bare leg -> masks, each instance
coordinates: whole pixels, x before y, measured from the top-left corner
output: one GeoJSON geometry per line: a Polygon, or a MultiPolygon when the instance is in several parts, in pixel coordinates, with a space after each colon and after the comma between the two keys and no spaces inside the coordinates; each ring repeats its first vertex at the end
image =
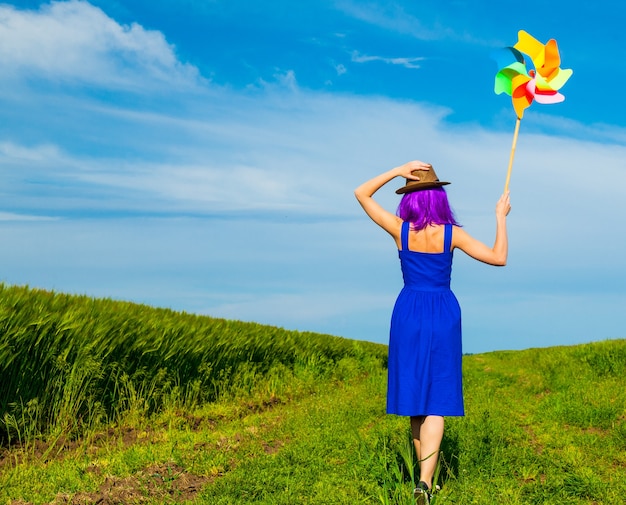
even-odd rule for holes
{"type": "Polygon", "coordinates": [[[441,416],[420,416],[418,417],[411,417],[411,429],[416,452],[420,466],[420,480],[425,482],[432,489],[433,478],[437,463],[441,443],[444,431],[444,418],[441,416]]]}

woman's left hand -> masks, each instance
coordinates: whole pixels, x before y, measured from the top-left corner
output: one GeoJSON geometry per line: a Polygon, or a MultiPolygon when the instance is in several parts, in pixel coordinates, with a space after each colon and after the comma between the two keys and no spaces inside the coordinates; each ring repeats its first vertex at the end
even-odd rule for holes
{"type": "Polygon", "coordinates": [[[506,217],[509,213],[511,209],[510,198],[510,194],[508,191],[502,195],[496,205],[496,217],[506,217]]]}

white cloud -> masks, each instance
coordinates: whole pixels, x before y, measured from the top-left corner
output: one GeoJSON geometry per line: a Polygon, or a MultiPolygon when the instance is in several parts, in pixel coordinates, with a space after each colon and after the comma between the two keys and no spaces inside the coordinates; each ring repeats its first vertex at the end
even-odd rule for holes
{"type": "Polygon", "coordinates": [[[356,50],[352,54],[351,61],[358,63],[366,63],[374,61],[380,61],[389,64],[402,66],[411,69],[419,69],[421,65],[417,64],[425,59],[422,57],[392,57],[372,56],[359,54],[356,50]]]}
{"type": "Polygon", "coordinates": [[[342,64],[338,64],[334,66],[337,73],[337,75],[342,75],[346,73],[347,71],[346,66],[342,64]]]}
{"type": "MultiPolygon", "coordinates": [[[[298,92],[298,86],[296,76],[294,70],[288,70],[284,71],[277,68],[273,75],[274,81],[267,81],[260,78],[258,82],[263,89],[270,90],[274,90],[278,89],[283,91],[298,92]]],[[[252,84],[248,88],[253,89],[252,84]]]]}
{"type": "MultiPolygon", "coordinates": [[[[157,113],[136,113],[116,106],[64,111],[80,119],[61,128],[78,136],[87,124],[95,130],[89,134],[111,149],[85,154],[83,143],[61,147],[50,142],[33,146],[6,142],[0,144],[0,154],[5,170],[22,171],[24,181],[37,177],[60,188],[56,194],[37,198],[40,205],[48,205],[50,199],[71,193],[74,182],[82,199],[90,199],[89,208],[110,208],[113,203],[121,210],[128,207],[153,212],[163,210],[209,213],[248,209],[313,215],[358,214],[350,197],[353,188],[366,176],[412,158],[421,158],[434,163],[440,176],[454,180],[448,191],[456,197],[459,210],[470,215],[485,209],[484,198],[496,198],[504,182],[512,132],[492,132],[473,125],[448,125],[445,120],[447,110],[417,103],[388,99],[312,93],[304,90],[287,94],[273,87],[248,94],[225,90],[189,96],[183,109],[193,111],[192,116],[157,113]],[[128,142],[131,131],[134,156],[128,157],[123,149],[117,158],[113,149],[128,142]]],[[[514,201],[526,204],[524,198],[541,196],[541,212],[551,212],[551,191],[559,191],[559,201],[576,206],[576,196],[581,190],[598,198],[600,194],[624,195],[624,147],[525,132],[520,133],[511,184],[514,201]],[[601,184],[589,184],[589,174],[615,182],[608,187],[601,184]]],[[[393,206],[394,194],[385,189],[380,195],[393,206]]],[[[605,131],[609,137],[620,134],[618,128],[605,131]]],[[[12,176],[16,185],[20,175],[12,176]]],[[[568,131],[577,128],[569,123],[568,131]]]]}
{"type": "Polygon", "coordinates": [[[57,219],[53,217],[22,214],[6,212],[0,212],[0,221],[52,221],[57,219]]]}
{"type": "Polygon", "coordinates": [[[0,157],[3,161],[3,164],[12,163],[22,165],[22,164],[43,163],[53,160],[59,160],[62,156],[57,146],[50,144],[39,145],[30,147],[19,145],[13,142],[6,142],[0,142],[0,157]]]}
{"type": "Polygon", "coordinates": [[[148,30],[135,23],[129,26],[121,25],[109,17],[100,9],[82,0],[71,0],[41,5],[40,10],[20,10],[8,5],[0,5],[0,62],[5,76],[37,77],[67,83],[77,83],[116,89],[142,89],[166,85],[195,86],[199,78],[197,70],[192,66],[178,61],[173,46],[169,45],[161,32],[148,30]]]}

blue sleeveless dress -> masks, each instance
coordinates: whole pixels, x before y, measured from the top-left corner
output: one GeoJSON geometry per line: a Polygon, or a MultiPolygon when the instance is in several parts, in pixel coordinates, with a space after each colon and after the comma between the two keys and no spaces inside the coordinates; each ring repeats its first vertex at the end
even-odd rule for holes
{"type": "Polygon", "coordinates": [[[451,250],[452,225],[445,225],[443,253],[424,253],[409,250],[409,222],[403,222],[401,230],[401,249],[399,254],[404,281],[404,286],[397,298],[392,315],[389,341],[387,413],[405,416],[439,415],[444,416],[463,416],[461,314],[458,302],[450,287],[453,254],[451,250]]]}

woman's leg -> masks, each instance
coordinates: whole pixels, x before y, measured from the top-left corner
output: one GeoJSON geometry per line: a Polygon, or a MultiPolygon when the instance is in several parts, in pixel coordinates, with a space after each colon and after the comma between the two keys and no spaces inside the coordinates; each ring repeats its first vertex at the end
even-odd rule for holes
{"type": "Polygon", "coordinates": [[[437,463],[441,443],[444,431],[444,418],[441,416],[419,416],[417,417],[411,417],[411,427],[413,439],[420,467],[420,480],[425,482],[432,489],[433,478],[437,463]]]}

